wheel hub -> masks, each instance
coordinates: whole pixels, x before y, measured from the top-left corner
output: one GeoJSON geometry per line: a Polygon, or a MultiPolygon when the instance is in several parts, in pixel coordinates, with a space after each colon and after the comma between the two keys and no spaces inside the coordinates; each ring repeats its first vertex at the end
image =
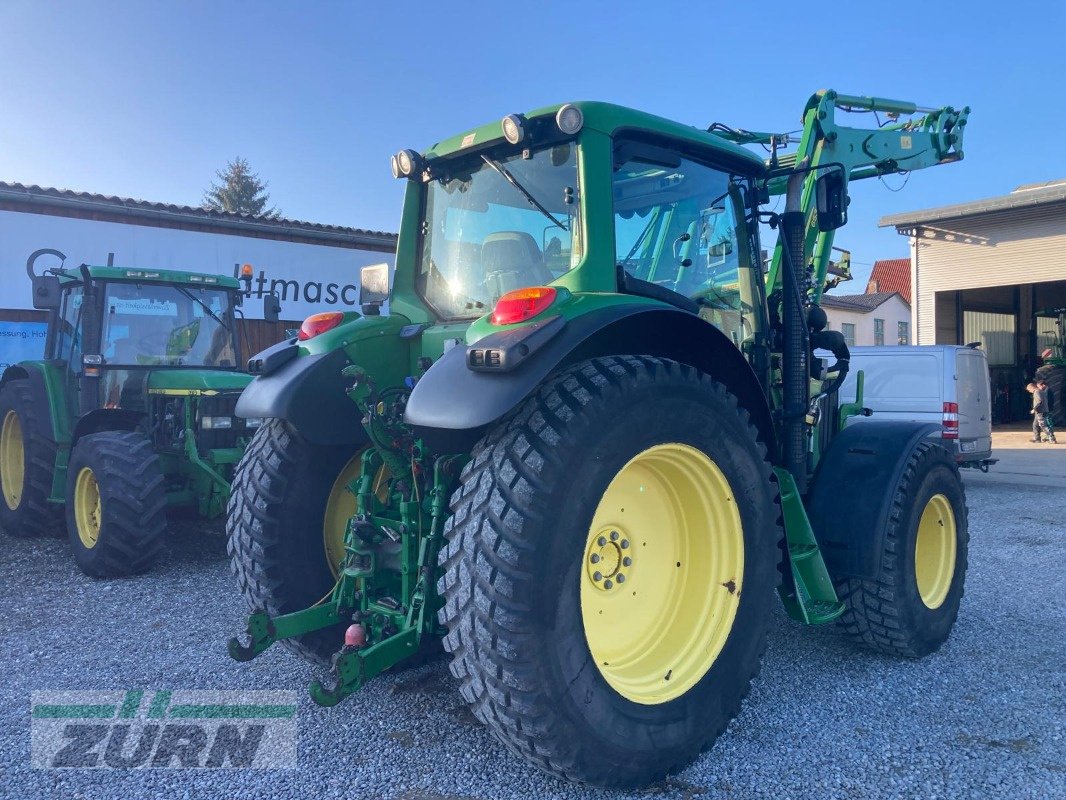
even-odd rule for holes
{"type": "Polygon", "coordinates": [[[633,565],[631,542],[629,536],[615,527],[608,527],[590,538],[585,558],[587,574],[595,587],[603,591],[611,591],[627,580],[633,565]]]}

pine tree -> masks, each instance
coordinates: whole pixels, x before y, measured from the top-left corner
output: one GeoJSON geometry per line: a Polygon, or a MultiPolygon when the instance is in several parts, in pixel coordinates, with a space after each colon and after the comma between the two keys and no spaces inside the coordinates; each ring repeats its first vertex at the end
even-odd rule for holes
{"type": "Polygon", "coordinates": [[[280,217],[280,210],[272,206],[267,208],[270,198],[266,190],[268,184],[262,181],[257,173],[252,172],[248,163],[245,159],[238,157],[228,163],[225,170],[219,170],[216,174],[219,182],[213,183],[204,196],[204,206],[214,210],[268,217],[280,217]]]}

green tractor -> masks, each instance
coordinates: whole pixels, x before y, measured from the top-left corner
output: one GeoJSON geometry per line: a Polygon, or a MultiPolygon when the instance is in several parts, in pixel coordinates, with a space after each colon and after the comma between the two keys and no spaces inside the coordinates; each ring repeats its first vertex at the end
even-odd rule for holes
{"type": "Polygon", "coordinates": [[[714,125],[705,131],[618,106],[588,101],[549,107],[468,131],[422,152],[400,151],[393,173],[408,180],[389,316],[311,318],[300,336],[252,359],[262,374],[244,393],[237,413],[267,417],[239,468],[228,521],[234,564],[251,609],[244,638],[229,641],[231,656],[246,662],[278,640],[330,668],[309,690],[317,704],[335,705],[384,670],[414,658],[440,637],[472,711],[512,752],[552,774],[587,784],[639,787],[689,763],[719,735],[737,711],[760,664],[776,590],[790,617],[809,625],[837,622],[849,638],[885,654],[916,658],[936,650],[948,637],[960,606],[967,561],[967,510],[958,468],[940,443],[941,426],[897,422],[844,426],[863,409],[860,372],[856,403],[837,402],[850,357],[841,333],[829,330],[818,302],[827,282],[834,230],[846,223],[849,181],[958,161],[968,109],[919,109],[911,103],[826,93],[810,98],[795,152],[781,153],[791,137],[714,125]],[[875,111],[891,118],[875,130],[840,126],[837,111],[875,111]],[[767,272],[761,260],[760,225],[776,226],[779,238],[767,272]],[[764,144],[770,158],[758,157],[744,144],[764,144]],[[763,210],[777,196],[781,213],[763,210]]]}
{"type": "MultiPolygon", "coordinates": [[[[0,528],[12,536],[33,536],[58,527],[64,508],[68,537],[79,567],[90,576],[111,577],[147,570],[161,550],[168,506],[189,507],[205,519],[224,514],[233,470],[259,421],[234,417],[237,399],[252,377],[236,369],[240,361],[234,313],[243,296],[237,279],[189,272],[86,265],[34,274],[34,260],[45,254],[63,257],[58,251],[34,252],[27,265],[35,307],[50,312],[44,358],[8,366],[0,379],[0,528]]],[[[276,319],[276,308],[268,300],[269,316],[276,319]]]]}
{"type": "Polygon", "coordinates": [[[1038,341],[1042,347],[1040,354],[1043,363],[1035,372],[1035,378],[1045,380],[1051,392],[1051,410],[1052,424],[1063,425],[1066,421],[1066,308],[1055,308],[1037,312],[1037,331],[1038,341]]]}

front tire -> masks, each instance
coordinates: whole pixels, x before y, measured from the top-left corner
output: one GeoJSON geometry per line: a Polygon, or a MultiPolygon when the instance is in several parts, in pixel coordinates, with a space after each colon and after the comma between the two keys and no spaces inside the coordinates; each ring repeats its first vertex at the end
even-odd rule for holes
{"type": "Polygon", "coordinates": [[[894,494],[886,528],[878,575],[871,579],[846,578],[835,581],[837,593],[847,609],[838,622],[851,639],[879,653],[916,659],[934,652],[946,641],[956,621],[964,589],[968,549],[968,522],[964,490],[957,466],[945,448],[923,441],[914,449],[897,485],[889,489],[894,494]]]}
{"type": "MultiPolygon", "coordinates": [[[[250,610],[262,610],[273,616],[299,611],[327,598],[336,581],[347,519],[355,513],[356,499],[345,487],[361,473],[362,445],[317,446],[307,441],[288,421],[270,418],[256,431],[236,471],[227,513],[228,547],[232,568],[250,610]]],[[[343,645],[343,624],[281,640],[286,648],[312,663],[327,666],[331,655],[343,645]]]]}
{"type": "Polygon", "coordinates": [[[149,439],[139,432],[107,431],[83,436],[75,445],[68,465],[66,515],[68,535],[77,564],[86,574],[96,577],[115,577],[143,572],[153,564],[161,551],[166,524],[166,498],[163,475],[159,459],[149,439]]]}
{"type": "Polygon", "coordinates": [[[38,415],[47,413],[47,407],[35,402],[29,380],[15,379],[6,383],[0,391],[0,496],[0,525],[6,533],[18,537],[31,537],[51,532],[59,527],[60,505],[47,502],[51,494],[57,450],[56,443],[37,433],[40,429],[38,415]]]}
{"type": "Polygon", "coordinates": [[[453,499],[438,588],[446,602],[439,615],[449,632],[445,640],[462,693],[477,717],[511,750],[542,769],[569,780],[609,787],[641,787],[688,763],[713,742],[736,713],[759,666],[779,572],[781,531],[776,488],[764,448],[747,414],[723,386],[691,368],[663,359],[625,356],[587,360],[552,379],[476,445],[453,499]]]}

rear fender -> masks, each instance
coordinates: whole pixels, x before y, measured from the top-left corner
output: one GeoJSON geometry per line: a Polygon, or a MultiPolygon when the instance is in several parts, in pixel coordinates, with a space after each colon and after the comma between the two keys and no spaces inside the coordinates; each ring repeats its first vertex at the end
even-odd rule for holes
{"type": "Polygon", "coordinates": [[[143,420],[145,415],[141,412],[118,409],[96,409],[81,417],[75,425],[71,443],[72,448],[76,445],[79,439],[86,435],[106,431],[135,431],[143,420]]]}
{"type": "Polygon", "coordinates": [[[71,420],[68,413],[67,395],[63,369],[53,363],[42,361],[27,361],[7,367],[0,378],[0,388],[13,380],[25,379],[29,382],[34,404],[48,409],[48,414],[38,414],[36,434],[61,445],[69,442],[71,420]]]}
{"type": "Polygon", "coordinates": [[[468,449],[487,427],[515,408],[554,371],[582,360],[598,356],[632,354],[660,357],[688,364],[724,383],[750,414],[771,454],[776,451],[772,418],[759,380],[739,349],[719,329],[686,311],[637,303],[608,306],[557,323],[550,317],[537,322],[543,329],[556,328],[549,338],[541,340],[538,330],[528,336],[529,352],[505,371],[478,368],[478,354],[497,348],[508,353],[515,352],[514,338],[519,327],[492,333],[468,347],[456,346],[444,354],[417,383],[408,402],[405,419],[436,449],[468,449]],[[473,352],[474,368],[469,363],[473,352]]]}
{"type": "Polygon", "coordinates": [[[835,437],[818,466],[806,504],[810,522],[827,567],[832,577],[873,578],[880,572],[885,532],[895,491],[913,451],[924,439],[943,447],[941,424],[904,421],[871,421],[847,427],[835,437]]]}
{"type": "Polygon", "coordinates": [[[410,342],[402,336],[409,321],[398,315],[386,317],[359,317],[305,342],[286,340],[249,359],[249,370],[258,375],[244,390],[236,406],[236,415],[245,418],[273,418],[287,420],[310,442],[317,445],[358,444],[367,438],[361,424],[362,413],[346,394],[354,379],[341,373],[348,365],[357,364],[381,387],[397,385],[410,373],[410,342]]]}

